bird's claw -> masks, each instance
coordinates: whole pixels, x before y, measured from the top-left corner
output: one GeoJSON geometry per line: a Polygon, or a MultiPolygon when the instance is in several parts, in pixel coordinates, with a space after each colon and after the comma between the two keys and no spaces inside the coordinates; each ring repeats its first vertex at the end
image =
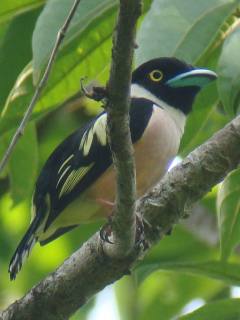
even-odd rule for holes
{"type": "Polygon", "coordinates": [[[87,88],[83,85],[83,81],[87,78],[85,77],[80,79],[80,86],[82,91],[84,95],[90,99],[97,101],[102,101],[104,102],[107,98],[107,91],[105,87],[95,86],[92,87],[92,91],[91,92],[86,89],[87,88]]]}
{"type": "MultiPolygon", "coordinates": [[[[140,248],[144,251],[149,247],[144,235],[144,224],[142,220],[142,219],[137,216],[136,217],[136,233],[135,244],[136,248],[140,248]]],[[[110,239],[110,238],[112,234],[112,218],[113,217],[109,216],[107,224],[104,225],[100,230],[100,236],[101,240],[110,244],[114,244],[113,243],[110,239]]]]}
{"type": "Polygon", "coordinates": [[[112,227],[111,216],[110,218],[109,216],[108,221],[100,230],[100,236],[101,240],[110,244],[114,244],[113,243],[110,239],[112,232],[112,227]]]}

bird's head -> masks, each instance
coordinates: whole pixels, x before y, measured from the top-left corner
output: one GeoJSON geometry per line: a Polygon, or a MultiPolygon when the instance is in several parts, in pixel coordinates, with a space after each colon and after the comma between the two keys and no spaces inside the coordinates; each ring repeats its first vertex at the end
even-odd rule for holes
{"type": "Polygon", "coordinates": [[[217,74],[212,71],[205,69],[195,67],[175,58],[169,58],[159,58],[147,61],[147,62],[139,66],[132,74],[132,83],[133,91],[141,90],[145,92],[145,98],[149,92],[149,96],[153,96],[162,102],[174,108],[181,110],[186,116],[191,110],[196,94],[207,84],[217,78],[217,74]]]}

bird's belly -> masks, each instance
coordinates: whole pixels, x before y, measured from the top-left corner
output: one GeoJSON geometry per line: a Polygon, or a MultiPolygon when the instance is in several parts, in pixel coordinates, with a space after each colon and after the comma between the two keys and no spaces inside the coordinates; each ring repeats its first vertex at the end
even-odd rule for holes
{"type": "MultiPolygon", "coordinates": [[[[156,107],[153,115],[151,118],[148,126],[140,140],[134,144],[134,150],[136,166],[136,171],[137,193],[138,197],[142,196],[150,188],[164,175],[168,168],[172,159],[176,156],[179,146],[181,134],[175,123],[165,111],[156,107]]],[[[88,189],[86,193],[89,198],[94,199],[102,206],[102,211],[106,213],[107,202],[114,202],[116,190],[115,181],[115,173],[112,165],[96,182],[95,184],[88,189]]]]}

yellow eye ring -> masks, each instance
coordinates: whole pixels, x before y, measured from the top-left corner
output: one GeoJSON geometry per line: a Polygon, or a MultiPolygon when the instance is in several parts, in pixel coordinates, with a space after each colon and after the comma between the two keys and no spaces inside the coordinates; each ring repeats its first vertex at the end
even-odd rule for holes
{"type": "Polygon", "coordinates": [[[149,74],[150,79],[155,82],[158,82],[162,80],[163,76],[163,75],[162,71],[156,69],[156,70],[151,71],[149,74]]]}

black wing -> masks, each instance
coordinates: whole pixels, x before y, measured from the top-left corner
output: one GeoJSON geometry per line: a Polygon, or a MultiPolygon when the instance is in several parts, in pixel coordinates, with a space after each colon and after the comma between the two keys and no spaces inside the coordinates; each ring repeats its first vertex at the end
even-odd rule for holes
{"type": "MultiPolygon", "coordinates": [[[[36,214],[48,215],[44,230],[46,230],[64,208],[96,181],[109,167],[112,163],[110,148],[107,142],[106,124],[107,114],[103,112],[84,127],[71,135],[58,146],[46,162],[37,181],[33,202],[36,214]]],[[[134,98],[131,103],[130,116],[130,127],[133,144],[139,140],[143,133],[152,114],[152,102],[148,100],[140,98],[134,98]]]]}

